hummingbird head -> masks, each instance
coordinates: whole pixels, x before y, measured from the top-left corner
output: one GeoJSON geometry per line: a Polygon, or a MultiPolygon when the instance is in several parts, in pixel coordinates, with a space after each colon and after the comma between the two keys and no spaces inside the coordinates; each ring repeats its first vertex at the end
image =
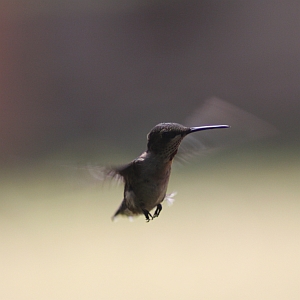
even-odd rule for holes
{"type": "Polygon", "coordinates": [[[182,125],[175,123],[160,123],[151,130],[147,136],[148,142],[147,147],[148,147],[147,151],[163,156],[172,160],[176,154],[179,146],[183,138],[187,135],[193,132],[204,130],[219,128],[228,128],[228,125],[214,125],[195,127],[186,127],[182,125]]]}

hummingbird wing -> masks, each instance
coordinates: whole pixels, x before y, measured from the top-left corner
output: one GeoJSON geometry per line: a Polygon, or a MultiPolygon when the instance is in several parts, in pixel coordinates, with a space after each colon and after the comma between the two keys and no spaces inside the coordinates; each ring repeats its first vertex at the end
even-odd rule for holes
{"type": "Polygon", "coordinates": [[[112,167],[106,168],[106,176],[112,178],[112,179],[123,180],[130,175],[133,171],[133,167],[134,161],[127,164],[115,167],[112,167]]]}
{"type": "Polygon", "coordinates": [[[98,164],[85,164],[63,163],[56,163],[55,166],[59,166],[61,171],[62,169],[66,170],[66,176],[70,177],[71,176],[73,180],[77,184],[91,184],[96,183],[103,182],[107,180],[110,180],[117,183],[124,182],[125,178],[130,176],[134,172],[136,171],[136,161],[134,160],[127,164],[122,165],[118,166],[106,166],[98,164]]]}
{"type": "Polygon", "coordinates": [[[119,166],[109,167],[102,167],[98,168],[98,169],[93,166],[90,167],[89,171],[91,175],[95,178],[103,180],[108,179],[113,179],[119,181],[125,181],[126,178],[130,178],[135,172],[136,175],[137,170],[138,162],[137,160],[133,160],[133,161],[127,164],[119,166]]]}
{"type": "Polygon", "coordinates": [[[209,130],[188,135],[183,141],[179,149],[179,158],[183,158],[185,159],[200,153],[205,154],[249,142],[273,136],[280,132],[272,125],[266,121],[240,108],[217,97],[213,97],[205,101],[204,104],[197,109],[188,117],[184,123],[187,126],[194,126],[216,124],[227,124],[231,126],[231,128],[226,130],[222,129],[209,130]]]}

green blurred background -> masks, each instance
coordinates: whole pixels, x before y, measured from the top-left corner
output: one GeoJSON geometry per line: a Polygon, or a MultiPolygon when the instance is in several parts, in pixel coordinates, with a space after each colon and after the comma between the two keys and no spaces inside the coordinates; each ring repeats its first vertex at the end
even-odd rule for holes
{"type": "Polygon", "coordinates": [[[1,164],[0,181],[0,299],[183,299],[300,299],[299,181],[300,41],[298,36],[300,28],[300,5],[298,1],[273,2],[202,1],[33,1],[2,1],[0,5],[0,106],[0,160],[1,164]],[[211,154],[197,157],[190,163],[174,166],[168,191],[178,191],[174,205],[169,208],[165,203],[161,216],[148,224],[141,216],[132,222],[121,218],[112,223],[110,218],[122,200],[123,185],[95,180],[83,166],[89,163],[116,164],[130,161],[145,149],[147,132],[156,124],[163,121],[184,122],[210,96],[217,96],[274,125],[280,133],[268,138],[239,144],[233,139],[232,146],[211,154]]]}

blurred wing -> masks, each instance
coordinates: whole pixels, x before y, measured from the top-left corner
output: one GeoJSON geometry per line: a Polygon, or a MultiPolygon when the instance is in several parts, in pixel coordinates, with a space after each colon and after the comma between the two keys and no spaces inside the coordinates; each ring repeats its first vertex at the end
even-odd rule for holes
{"type": "Polygon", "coordinates": [[[112,180],[114,180],[119,183],[124,181],[124,177],[126,173],[130,172],[132,165],[131,163],[128,164],[116,167],[105,167],[89,165],[87,168],[90,174],[94,179],[98,180],[102,180],[102,181],[107,179],[112,180]]]}
{"type": "Polygon", "coordinates": [[[204,131],[188,135],[183,141],[180,147],[179,155],[181,155],[185,158],[201,153],[206,153],[238,145],[243,143],[268,137],[278,134],[279,132],[273,125],[242,109],[219,98],[214,97],[207,100],[200,108],[196,109],[194,113],[185,120],[184,125],[189,126],[193,126],[226,124],[232,127],[228,129],[217,129],[204,131]]]}
{"type": "MultiPolygon", "coordinates": [[[[104,182],[108,180],[113,181],[111,182],[119,183],[123,181],[123,177],[119,172],[119,170],[123,169],[123,166],[114,168],[115,167],[109,167],[103,166],[96,164],[83,164],[61,163],[57,163],[56,161],[55,165],[60,167],[60,171],[64,176],[77,185],[85,185],[97,184],[100,182],[104,182]]],[[[52,161],[51,164],[55,164],[52,161]]]]}
{"type": "Polygon", "coordinates": [[[124,178],[132,172],[133,172],[135,161],[133,161],[127,164],[118,166],[106,166],[98,164],[80,164],[70,163],[55,161],[46,161],[45,164],[49,170],[49,166],[50,167],[56,170],[59,169],[60,175],[65,178],[68,178],[68,182],[69,181],[77,186],[80,185],[86,185],[97,184],[100,182],[110,181],[118,184],[124,182],[124,178]]]}
{"type": "Polygon", "coordinates": [[[88,167],[89,172],[94,178],[98,180],[113,179],[117,181],[117,182],[124,181],[124,178],[131,175],[130,174],[134,171],[135,160],[127,164],[115,167],[97,167],[90,165],[88,167]]]}

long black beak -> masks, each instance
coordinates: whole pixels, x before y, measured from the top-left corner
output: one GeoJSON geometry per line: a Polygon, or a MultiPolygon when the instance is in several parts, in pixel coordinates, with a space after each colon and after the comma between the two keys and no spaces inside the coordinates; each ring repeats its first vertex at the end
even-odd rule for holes
{"type": "Polygon", "coordinates": [[[190,132],[189,130],[188,134],[193,132],[212,129],[226,128],[230,128],[230,126],[228,125],[208,125],[206,126],[194,127],[190,127],[190,132]]]}

